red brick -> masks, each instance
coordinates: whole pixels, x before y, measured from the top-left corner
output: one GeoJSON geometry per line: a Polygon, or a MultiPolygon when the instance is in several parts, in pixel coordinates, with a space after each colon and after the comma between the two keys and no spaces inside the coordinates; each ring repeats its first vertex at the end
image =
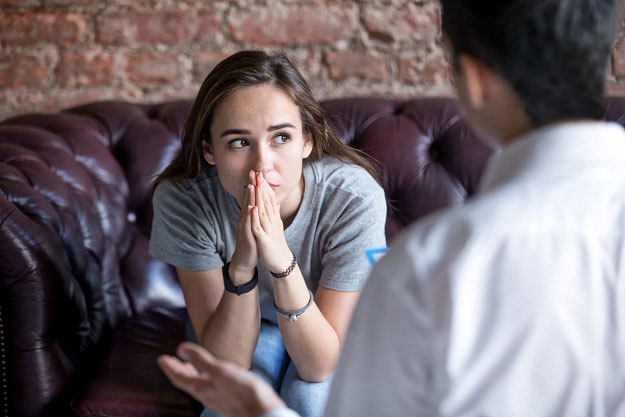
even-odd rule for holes
{"type": "Polygon", "coordinates": [[[0,121],[2,121],[16,114],[16,112],[11,104],[9,97],[8,98],[6,94],[0,94],[0,121]]]}
{"type": "Polygon", "coordinates": [[[125,72],[128,78],[135,83],[142,86],[148,86],[167,85],[174,84],[178,81],[185,70],[177,55],[170,53],[144,53],[129,57],[126,65],[125,72]]]}
{"type": "Polygon", "coordinates": [[[85,32],[86,27],[85,16],[74,13],[26,12],[24,13],[6,13],[0,14],[0,44],[7,46],[31,46],[43,44],[54,44],[65,47],[70,46],[80,41],[85,32]]]}
{"type": "Polygon", "coordinates": [[[169,44],[189,43],[213,40],[220,31],[220,26],[215,11],[209,10],[190,10],[186,11],[170,10],[164,11],[109,13],[101,15],[96,18],[96,31],[98,41],[104,44],[160,43],[169,44]]]}
{"type": "Polygon", "coordinates": [[[372,38],[387,42],[396,41],[406,41],[411,40],[423,42],[429,42],[434,40],[439,36],[440,30],[440,10],[433,4],[429,4],[425,6],[418,6],[412,3],[400,9],[373,9],[367,8],[363,14],[363,22],[369,34],[372,38]]]}
{"type": "Polygon", "coordinates": [[[255,8],[233,13],[228,18],[230,34],[236,41],[264,45],[288,45],[302,43],[330,44],[342,40],[352,39],[357,34],[358,22],[357,9],[353,7],[328,6],[324,7],[287,7],[278,9],[262,8],[255,8]]]}
{"type": "Polygon", "coordinates": [[[130,7],[145,6],[149,6],[154,7],[158,5],[163,1],[161,0],[109,0],[109,5],[132,6],[130,7]]]}
{"type": "Polygon", "coordinates": [[[449,65],[442,51],[438,51],[430,53],[423,53],[413,57],[405,58],[400,59],[398,81],[403,84],[408,84],[421,85],[425,84],[434,85],[442,85],[451,83],[450,70],[449,65]]]}
{"type": "Polygon", "coordinates": [[[94,4],[93,0],[43,0],[43,6],[46,7],[64,7],[78,5],[85,5],[94,4]]]}
{"type": "Polygon", "coordinates": [[[163,94],[156,95],[152,100],[154,102],[172,101],[194,99],[196,97],[198,90],[197,88],[186,88],[188,89],[177,90],[163,94]]]}
{"type": "Polygon", "coordinates": [[[623,36],[623,34],[625,31],[625,1],[621,1],[621,13],[620,11],[621,19],[621,24],[619,29],[618,32],[619,37],[623,36]]]}
{"type": "Polygon", "coordinates": [[[610,96],[625,96],[625,84],[623,84],[615,82],[609,82],[607,86],[607,94],[610,96]]]}
{"type": "Polygon", "coordinates": [[[0,88],[18,88],[23,87],[42,88],[48,86],[47,64],[44,56],[31,54],[4,54],[0,55],[0,88]]]}
{"type": "Polygon", "coordinates": [[[74,53],[70,52],[62,55],[56,69],[56,84],[61,87],[81,87],[112,86],[114,78],[114,66],[115,56],[109,53],[100,52],[74,53]]]}
{"type": "Polygon", "coordinates": [[[358,78],[373,81],[381,81],[386,80],[390,77],[389,66],[387,62],[388,58],[384,56],[361,52],[330,52],[326,54],[326,59],[329,69],[329,77],[334,80],[344,80],[354,78],[358,78]]]}
{"type": "Polygon", "coordinates": [[[17,95],[18,113],[42,112],[47,113],[56,112],[66,108],[96,101],[115,99],[113,92],[107,90],[93,89],[83,89],[78,91],[64,91],[40,92],[26,93],[17,95]]]}
{"type": "Polygon", "coordinates": [[[201,51],[193,57],[193,81],[197,83],[202,83],[211,70],[221,61],[230,55],[219,52],[207,51],[201,51]]]}
{"type": "Polygon", "coordinates": [[[618,77],[621,76],[625,76],[625,42],[621,41],[616,46],[613,51],[612,59],[613,71],[613,75],[618,77]]]}
{"type": "Polygon", "coordinates": [[[41,0],[0,0],[0,7],[19,7],[23,8],[28,7],[33,7],[40,6],[41,4],[41,0]]]}
{"type": "Polygon", "coordinates": [[[315,53],[305,49],[295,51],[290,51],[288,54],[289,59],[305,79],[309,80],[320,75],[322,67],[322,59],[315,53]]]}

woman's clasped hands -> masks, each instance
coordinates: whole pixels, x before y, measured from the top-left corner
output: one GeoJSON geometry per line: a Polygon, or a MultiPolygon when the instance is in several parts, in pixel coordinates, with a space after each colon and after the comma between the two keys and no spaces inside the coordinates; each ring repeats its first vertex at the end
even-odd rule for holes
{"type": "Polygon", "coordinates": [[[280,215],[280,206],[274,191],[261,172],[251,170],[249,174],[249,180],[239,216],[237,239],[236,247],[232,259],[232,265],[239,270],[253,271],[259,260],[271,271],[283,271],[291,262],[293,256],[288,247],[284,233],[283,222],[280,215]]]}

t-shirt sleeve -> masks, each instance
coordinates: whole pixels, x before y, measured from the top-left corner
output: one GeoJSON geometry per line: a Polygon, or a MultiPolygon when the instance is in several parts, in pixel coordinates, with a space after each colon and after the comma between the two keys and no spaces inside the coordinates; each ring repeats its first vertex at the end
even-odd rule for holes
{"type": "Polygon", "coordinates": [[[193,188],[186,188],[180,183],[166,181],[158,184],[153,197],[153,206],[154,212],[149,249],[150,255],[176,267],[191,270],[209,270],[221,267],[223,263],[216,246],[217,241],[215,221],[193,188]]]}
{"type": "Polygon", "coordinates": [[[355,195],[344,205],[337,208],[336,220],[333,225],[324,245],[322,259],[322,270],[319,284],[327,288],[342,291],[358,291],[362,289],[371,271],[371,264],[367,256],[367,251],[386,247],[385,229],[386,213],[386,202],[383,190],[376,182],[366,195],[362,197],[355,195]]]}

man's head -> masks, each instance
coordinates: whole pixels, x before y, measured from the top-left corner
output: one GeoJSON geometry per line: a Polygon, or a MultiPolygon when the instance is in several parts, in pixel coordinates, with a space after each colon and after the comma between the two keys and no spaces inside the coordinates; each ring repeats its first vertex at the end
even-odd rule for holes
{"type": "Polygon", "coordinates": [[[605,79],[608,62],[617,26],[620,21],[620,0],[441,0],[443,12],[442,23],[443,32],[450,45],[452,64],[456,70],[462,56],[467,56],[481,63],[507,83],[520,99],[530,123],[534,127],[562,120],[581,119],[600,119],[604,117],[605,79]]]}

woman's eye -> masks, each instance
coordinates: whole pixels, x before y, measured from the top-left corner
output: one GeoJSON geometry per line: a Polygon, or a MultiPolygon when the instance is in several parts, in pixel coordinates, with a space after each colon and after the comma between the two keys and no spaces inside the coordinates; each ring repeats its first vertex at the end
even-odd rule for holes
{"type": "Polygon", "coordinates": [[[228,142],[228,146],[231,148],[241,148],[247,145],[248,144],[247,140],[243,139],[235,139],[228,142]]]}
{"type": "Polygon", "coordinates": [[[287,143],[290,139],[291,138],[290,135],[284,134],[280,134],[275,137],[274,141],[279,144],[283,144],[287,143]]]}

